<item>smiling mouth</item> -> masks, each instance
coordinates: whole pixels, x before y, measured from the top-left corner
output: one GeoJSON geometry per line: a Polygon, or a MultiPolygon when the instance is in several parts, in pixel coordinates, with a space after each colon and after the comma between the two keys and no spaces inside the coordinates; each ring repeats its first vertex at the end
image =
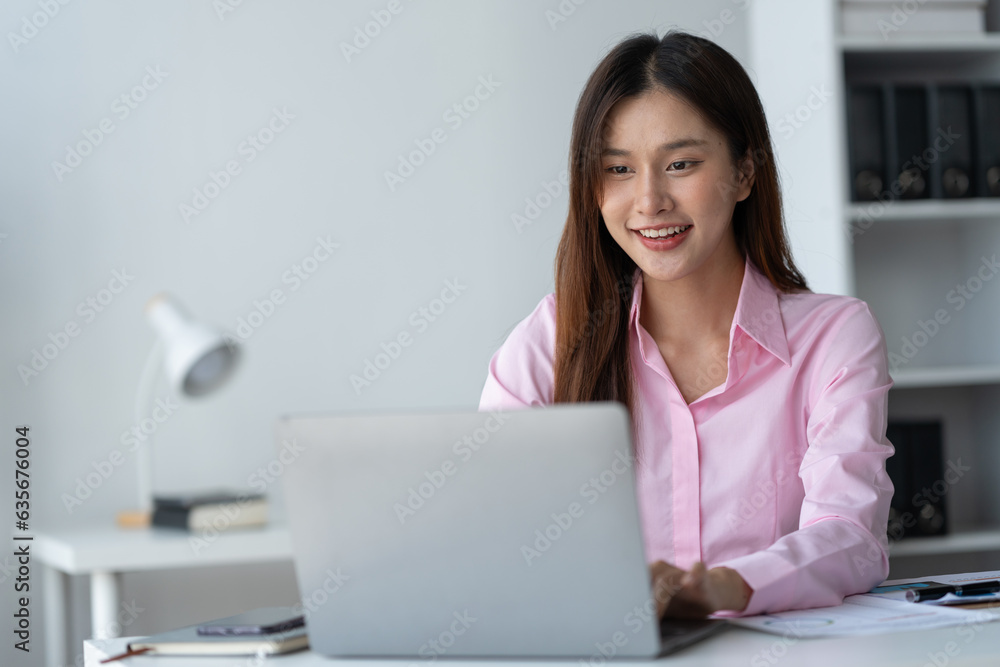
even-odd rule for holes
{"type": "Polygon", "coordinates": [[[635,230],[644,237],[652,239],[668,238],[677,235],[686,231],[692,227],[692,225],[686,225],[682,226],[672,226],[656,229],[647,229],[635,230]]]}

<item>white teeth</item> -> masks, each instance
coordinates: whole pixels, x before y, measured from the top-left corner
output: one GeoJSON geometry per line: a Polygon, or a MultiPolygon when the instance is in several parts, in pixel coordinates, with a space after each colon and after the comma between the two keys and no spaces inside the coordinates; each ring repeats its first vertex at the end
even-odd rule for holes
{"type": "Polygon", "coordinates": [[[662,228],[658,230],[639,230],[640,234],[648,238],[660,238],[664,237],[685,231],[691,226],[687,226],[671,226],[666,228],[662,228]]]}

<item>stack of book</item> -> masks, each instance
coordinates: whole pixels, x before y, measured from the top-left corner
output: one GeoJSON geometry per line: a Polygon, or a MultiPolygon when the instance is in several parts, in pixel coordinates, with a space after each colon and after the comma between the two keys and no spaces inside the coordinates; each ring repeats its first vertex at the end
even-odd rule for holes
{"type": "Polygon", "coordinates": [[[265,495],[254,493],[237,493],[225,491],[215,491],[206,493],[155,497],[151,523],[156,526],[186,529],[192,531],[214,529],[221,532],[230,528],[264,526],[268,521],[268,502],[265,495]]]}
{"type": "Polygon", "coordinates": [[[986,0],[925,0],[918,2],[901,2],[897,0],[841,0],[842,34],[880,34],[885,38],[894,33],[985,33],[985,16],[986,0]]]}

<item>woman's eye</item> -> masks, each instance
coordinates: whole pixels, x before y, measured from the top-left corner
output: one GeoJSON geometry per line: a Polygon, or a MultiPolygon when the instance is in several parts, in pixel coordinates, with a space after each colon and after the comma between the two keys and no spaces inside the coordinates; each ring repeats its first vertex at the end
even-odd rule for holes
{"type": "Polygon", "coordinates": [[[691,164],[695,164],[691,161],[684,160],[686,161],[677,161],[673,162],[670,166],[673,171],[682,171],[690,168],[691,164]]]}
{"type": "Polygon", "coordinates": [[[626,174],[628,171],[628,167],[618,165],[615,166],[607,167],[606,171],[611,174],[622,175],[626,174]]]}

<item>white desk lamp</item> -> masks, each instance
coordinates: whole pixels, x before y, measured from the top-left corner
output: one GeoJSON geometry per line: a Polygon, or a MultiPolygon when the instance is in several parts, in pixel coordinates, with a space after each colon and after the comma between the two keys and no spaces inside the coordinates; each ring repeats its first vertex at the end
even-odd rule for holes
{"type": "MultiPolygon", "coordinates": [[[[164,369],[171,387],[177,394],[194,397],[205,395],[218,388],[229,378],[236,366],[239,356],[239,350],[231,338],[227,339],[222,333],[190,318],[169,295],[161,293],[151,298],[144,308],[145,317],[157,333],[158,338],[146,361],[139,383],[134,410],[136,424],[141,424],[153,399],[153,392],[159,369],[164,369]]],[[[151,436],[137,448],[138,496],[140,510],[144,513],[152,512],[153,505],[151,436]]]]}

